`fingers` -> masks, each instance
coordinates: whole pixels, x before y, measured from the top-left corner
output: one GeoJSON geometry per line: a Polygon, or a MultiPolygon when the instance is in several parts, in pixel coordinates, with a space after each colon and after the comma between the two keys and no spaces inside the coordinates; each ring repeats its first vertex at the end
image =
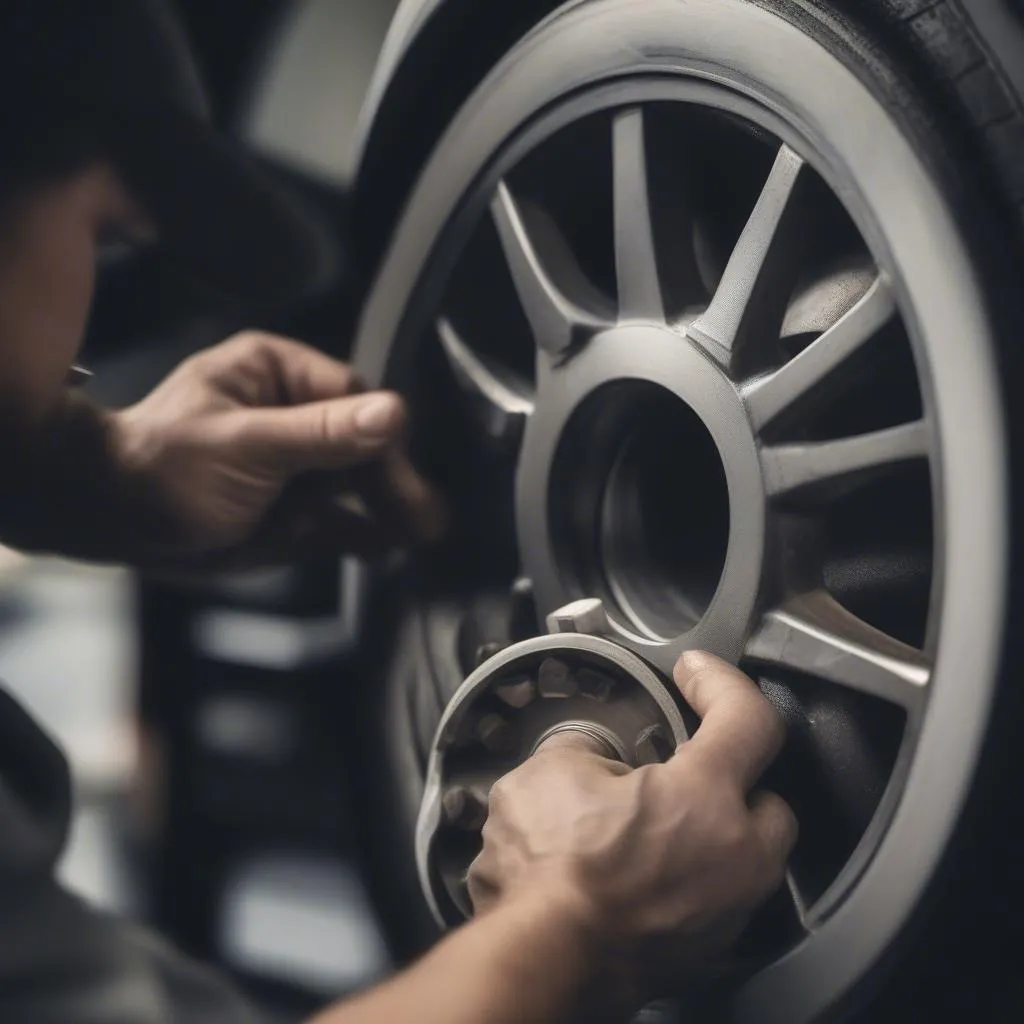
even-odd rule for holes
{"type": "Polygon", "coordinates": [[[250,376],[252,386],[251,395],[253,405],[297,405],[342,397],[362,391],[364,386],[351,367],[310,346],[289,338],[260,331],[244,331],[203,353],[201,357],[205,369],[216,374],[229,373],[236,382],[250,376]]]}
{"type": "Polygon", "coordinates": [[[786,864],[798,838],[798,825],[796,817],[787,803],[777,794],[767,791],[759,791],[751,796],[750,809],[752,823],[762,849],[769,877],[765,881],[770,893],[782,883],[786,864]]]}
{"type": "Polygon", "coordinates": [[[373,392],[364,394],[288,407],[259,408],[239,411],[233,417],[236,441],[246,445],[266,470],[287,479],[302,472],[339,470],[363,463],[376,457],[400,439],[406,423],[405,407],[400,397],[392,392],[373,392]]]}
{"type": "Polygon", "coordinates": [[[310,508],[305,515],[297,517],[286,543],[285,552],[293,559],[315,554],[325,555],[331,553],[352,555],[365,560],[372,560],[385,554],[395,545],[395,538],[381,526],[356,509],[347,506],[337,499],[322,501],[317,508],[310,508]]]}
{"type": "Polygon", "coordinates": [[[444,503],[436,491],[415,468],[402,448],[394,447],[385,451],[379,460],[358,468],[353,475],[352,482],[374,517],[397,536],[427,543],[437,540],[444,533],[448,518],[444,503]]]}
{"type": "Polygon", "coordinates": [[[701,652],[685,652],[675,666],[674,678],[685,699],[702,720],[694,736],[685,746],[685,759],[690,760],[698,758],[733,778],[745,792],[749,790],[781,750],[785,736],[782,720],[754,683],[737,668],[711,655],[701,652]]]}
{"type": "Polygon", "coordinates": [[[467,892],[474,911],[477,915],[483,913],[497,902],[500,894],[500,888],[494,880],[488,864],[489,858],[486,848],[471,864],[466,878],[467,892]]]}

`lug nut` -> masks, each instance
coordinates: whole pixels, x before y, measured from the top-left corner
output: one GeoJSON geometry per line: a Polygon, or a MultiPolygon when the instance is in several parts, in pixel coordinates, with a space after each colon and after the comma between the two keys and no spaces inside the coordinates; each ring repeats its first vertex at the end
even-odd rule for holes
{"type": "Polygon", "coordinates": [[[603,703],[608,701],[615,687],[615,682],[611,677],[600,671],[584,666],[577,670],[576,675],[579,691],[582,695],[598,702],[603,703]]]}
{"type": "Polygon", "coordinates": [[[488,641],[478,646],[475,653],[475,666],[478,667],[504,649],[505,645],[498,641],[488,641]]]}
{"type": "Polygon", "coordinates": [[[457,785],[447,789],[442,798],[442,809],[445,821],[450,825],[468,831],[476,831],[482,828],[487,816],[487,801],[483,792],[474,787],[473,788],[457,785]]]}
{"type": "Polygon", "coordinates": [[[639,765],[662,763],[671,755],[673,747],[664,730],[660,725],[656,724],[643,729],[638,736],[634,748],[635,761],[639,765]]]}
{"type": "Polygon", "coordinates": [[[489,752],[497,754],[509,754],[515,749],[515,738],[508,724],[501,715],[491,713],[483,715],[477,725],[476,734],[478,739],[489,752]]]}
{"type": "Polygon", "coordinates": [[[528,705],[536,695],[536,686],[533,680],[527,676],[506,681],[497,685],[494,692],[503,703],[515,709],[520,709],[528,705]]]}
{"type": "Polygon", "coordinates": [[[538,691],[541,696],[547,698],[567,698],[575,695],[578,691],[578,685],[576,679],[566,664],[558,658],[548,657],[540,665],[538,676],[538,691]]]}
{"type": "Polygon", "coordinates": [[[580,633],[594,635],[606,634],[609,630],[608,618],[602,601],[597,598],[583,598],[555,610],[547,616],[546,623],[549,634],[566,633],[580,633]]]}

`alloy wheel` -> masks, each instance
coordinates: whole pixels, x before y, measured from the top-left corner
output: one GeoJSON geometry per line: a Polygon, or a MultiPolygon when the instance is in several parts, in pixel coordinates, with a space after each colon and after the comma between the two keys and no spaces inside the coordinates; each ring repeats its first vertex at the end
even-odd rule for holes
{"type": "MultiPolygon", "coordinates": [[[[426,237],[429,256],[415,271],[416,253],[393,257],[410,283],[390,348],[370,339],[381,323],[379,294],[364,320],[363,366],[409,392],[423,422],[435,424],[422,455],[460,496],[460,551],[438,592],[468,609],[506,575],[513,618],[527,590],[541,615],[580,596],[602,597],[618,641],[667,674],[681,650],[703,648],[740,663],[774,701],[790,725],[789,750],[770,781],[793,803],[802,824],[785,913],[773,913],[752,951],[751,978],[734,1005],[750,1019],[794,1019],[835,1000],[843,985],[807,996],[784,971],[813,948],[854,949],[840,938],[861,884],[890,837],[927,752],[945,741],[948,791],[934,796],[954,818],[977,748],[937,738],[952,711],[933,712],[937,696],[956,704],[943,670],[970,541],[963,519],[964,456],[952,431],[968,427],[982,445],[976,470],[986,470],[1000,443],[980,390],[952,374],[951,340],[922,302],[929,293],[905,261],[915,223],[880,222],[878,205],[819,123],[813,131],[745,68],[742,88],[674,55],[668,69],[596,79],[544,104],[453,187],[459,196],[426,237]]],[[[687,17],[750,18],[778,43],[815,46],[789,23],[738,1],[694,5],[687,17]]],[[[594,3],[624,32],[641,32],[623,2],[594,3]]],[[[951,819],[943,816],[916,834],[938,857],[951,819]]],[[[963,280],[959,295],[942,297],[972,323],[971,281],[963,280]]],[[[487,98],[460,116],[463,137],[483,122],[487,98]]],[[[538,33],[534,50],[554,52],[558,24],[538,33]]],[[[678,5],[651,0],[643,5],[678,20],[678,5]]],[[[996,593],[995,548],[981,553],[996,593]]],[[[984,363],[984,330],[972,338],[984,363]]]]}

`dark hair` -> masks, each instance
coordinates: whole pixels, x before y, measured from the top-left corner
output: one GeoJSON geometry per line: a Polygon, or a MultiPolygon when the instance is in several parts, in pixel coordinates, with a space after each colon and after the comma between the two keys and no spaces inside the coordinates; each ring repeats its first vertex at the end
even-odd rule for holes
{"type": "Polygon", "coordinates": [[[71,174],[97,155],[96,136],[84,111],[75,111],[62,95],[69,84],[65,76],[75,73],[69,50],[77,33],[76,12],[89,7],[91,0],[73,4],[51,0],[0,0],[0,202],[39,181],[71,174]]]}
{"type": "MultiPolygon", "coordinates": [[[[111,54],[121,53],[121,63],[133,60],[131,45],[119,45],[125,26],[143,8],[150,10],[158,5],[150,0],[0,0],[0,199],[41,180],[68,175],[105,152],[104,143],[121,108],[130,108],[136,97],[129,83],[145,82],[145,70],[141,67],[129,78],[113,76],[111,54]]],[[[146,59],[141,53],[134,59],[144,63],[146,59]]]]}

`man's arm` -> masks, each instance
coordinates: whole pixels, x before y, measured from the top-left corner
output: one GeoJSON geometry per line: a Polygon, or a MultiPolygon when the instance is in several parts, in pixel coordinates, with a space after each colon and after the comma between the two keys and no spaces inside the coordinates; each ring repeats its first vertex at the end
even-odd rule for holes
{"type": "Polygon", "coordinates": [[[363,996],[333,1007],[318,1016],[312,1024],[377,1024],[408,1021],[420,1024],[514,1024],[570,1021],[589,994],[603,963],[599,949],[589,939],[582,907],[573,907],[567,899],[538,892],[534,896],[502,905],[454,932],[413,967],[363,996]]]}
{"type": "Polygon", "coordinates": [[[405,453],[406,409],[398,394],[366,391],[349,367],[312,348],[286,338],[249,331],[190,357],[141,402],[127,409],[108,412],[71,390],[53,397],[44,410],[0,403],[0,471],[7,487],[0,509],[0,537],[10,546],[175,573],[210,572],[279,563],[310,555],[381,555],[394,545],[433,541],[443,530],[445,515],[439,498],[405,453]]]}
{"type": "Polygon", "coordinates": [[[650,999],[678,993],[721,963],[753,912],[780,884],[797,834],[793,814],[777,795],[751,790],[782,744],[782,722],[755,685],[739,670],[709,655],[690,651],[676,665],[675,677],[684,697],[702,719],[701,726],[668,763],[631,770],[600,755],[587,738],[566,733],[551,739],[529,760],[492,787],[482,852],[469,870],[469,893],[478,916],[404,974],[353,1002],[327,1010],[314,1024],[379,1024],[409,1020],[422,1024],[517,1024],[552,1021],[622,1021],[650,999]]]}

